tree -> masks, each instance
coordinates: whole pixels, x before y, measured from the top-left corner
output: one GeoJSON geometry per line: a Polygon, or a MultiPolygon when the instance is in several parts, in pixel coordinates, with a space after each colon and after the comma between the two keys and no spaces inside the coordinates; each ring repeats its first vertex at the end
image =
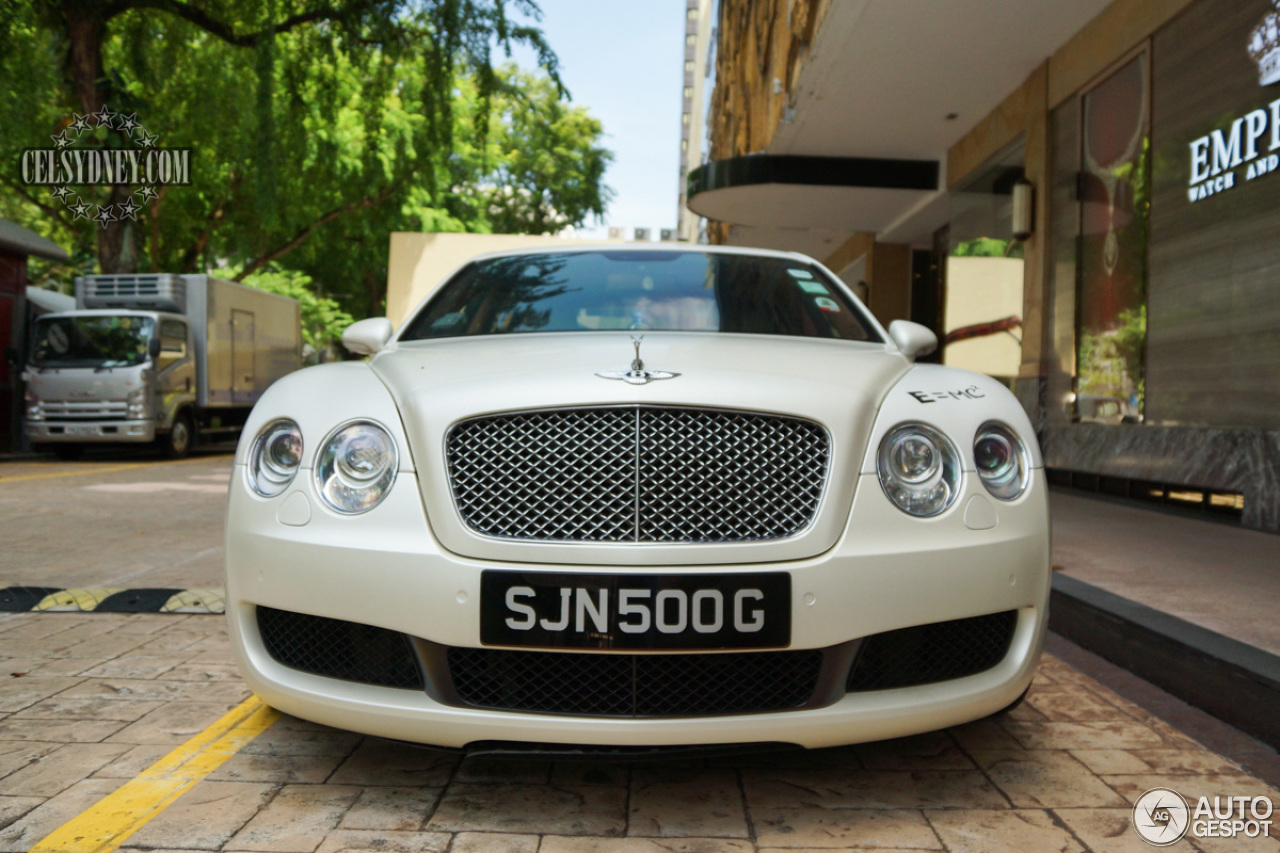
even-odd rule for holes
{"type": "Polygon", "coordinates": [[[508,67],[501,72],[494,129],[487,135],[493,140],[492,168],[479,190],[483,198],[485,216],[495,232],[549,234],[580,223],[589,216],[601,217],[612,193],[601,185],[604,173],[613,156],[596,143],[604,129],[585,109],[572,107],[559,98],[552,81],[508,67]]]}
{"type": "MultiPolygon", "coordinates": [[[[251,140],[241,133],[240,143],[252,142],[255,168],[225,175],[232,187],[252,178],[257,197],[253,208],[260,216],[258,256],[246,265],[246,273],[283,255],[327,221],[389,202],[412,177],[435,189],[435,177],[419,157],[395,160],[378,183],[337,199],[306,225],[289,230],[279,207],[279,136],[289,130],[276,122],[279,78],[297,77],[300,69],[293,57],[334,62],[349,72],[367,75],[364,94],[375,121],[387,98],[402,94],[405,82],[392,73],[402,58],[414,57],[420,69],[412,96],[419,121],[409,141],[418,152],[431,148],[447,158],[453,146],[452,90],[457,73],[470,73],[477,82],[480,108],[476,128],[483,134],[487,124],[487,108],[496,84],[491,51],[520,43],[532,46],[557,87],[556,59],[537,28],[513,23],[506,15],[507,0],[289,0],[265,3],[243,0],[196,4],[175,0],[39,0],[32,5],[6,0],[6,23],[0,27],[0,56],[11,56],[22,37],[49,35],[60,47],[57,53],[62,74],[60,106],[87,115],[104,109],[126,110],[144,102],[147,81],[137,74],[127,77],[119,64],[127,52],[133,70],[155,71],[154,55],[176,59],[175,46],[211,49],[214,42],[221,48],[220,67],[207,69],[207,76],[225,76],[229,67],[237,70],[235,81],[252,80],[251,94],[238,84],[239,107],[252,103],[251,140]],[[112,41],[117,32],[128,32],[130,39],[112,41]]],[[[132,220],[107,222],[97,232],[98,257],[104,272],[130,272],[138,267],[140,234],[132,220]]],[[[536,19],[540,12],[532,0],[509,0],[514,10],[536,19]]],[[[128,186],[111,186],[104,203],[117,204],[131,195],[128,186]]],[[[113,129],[103,142],[116,148],[128,145],[124,130],[113,129]]],[[[193,107],[209,119],[208,106],[199,100],[211,90],[195,90],[193,107]]],[[[226,211],[215,203],[210,232],[226,211]]],[[[16,65],[10,58],[0,68],[6,81],[16,65]]],[[[52,208],[32,193],[24,193],[30,203],[52,208]]],[[[294,112],[299,105],[295,92],[285,92],[294,112]]],[[[208,243],[196,235],[196,254],[208,243]]],[[[166,202],[152,200],[157,210],[166,202]]]]}
{"type": "MultiPolygon", "coordinates": [[[[286,265],[355,314],[380,312],[386,273],[388,234],[393,230],[546,232],[601,215],[610,194],[601,179],[610,154],[599,146],[600,125],[582,110],[570,107],[554,74],[555,58],[542,44],[543,74],[492,68],[487,49],[520,40],[542,45],[538,31],[506,25],[505,37],[498,36],[502,4],[443,0],[410,6],[346,2],[344,10],[394,8],[395,20],[298,19],[321,6],[295,4],[279,12],[267,47],[244,40],[265,26],[249,0],[210,1],[199,13],[165,2],[128,0],[129,9],[111,15],[98,52],[113,108],[131,112],[167,146],[193,148],[192,185],[164,189],[110,239],[95,223],[73,222],[56,202],[17,181],[10,169],[22,148],[43,146],[80,107],[58,66],[66,41],[58,42],[49,7],[21,4],[0,25],[0,112],[17,120],[0,123],[0,180],[14,194],[0,193],[0,215],[22,222],[68,246],[82,264],[98,255],[103,272],[124,270],[194,272],[234,265],[242,276],[286,265]],[[501,204],[506,181],[520,203],[501,204]],[[487,19],[491,39],[471,45],[465,38],[479,38],[487,19]],[[233,20],[232,30],[220,32],[210,21],[233,20]],[[527,157],[534,146],[547,152],[538,163],[527,157]],[[536,180],[522,172],[541,168],[536,180]]],[[[99,143],[125,145],[120,135],[101,131],[99,143]]],[[[522,2],[513,7],[535,15],[537,7],[522,2]]]]}

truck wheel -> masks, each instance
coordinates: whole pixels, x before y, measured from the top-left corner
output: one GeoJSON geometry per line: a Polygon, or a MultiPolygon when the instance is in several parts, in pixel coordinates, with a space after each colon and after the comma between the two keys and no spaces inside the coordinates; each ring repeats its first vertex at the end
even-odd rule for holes
{"type": "Polygon", "coordinates": [[[52,448],[55,455],[59,460],[68,461],[72,461],[80,459],[83,455],[84,449],[83,445],[71,444],[54,444],[52,448]]]}
{"type": "Polygon", "coordinates": [[[176,415],[169,431],[161,436],[162,446],[165,455],[170,458],[177,459],[186,457],[190,451],[194,442],[194,433],[190,416],[187,412],[181,412],[176,415]]]}

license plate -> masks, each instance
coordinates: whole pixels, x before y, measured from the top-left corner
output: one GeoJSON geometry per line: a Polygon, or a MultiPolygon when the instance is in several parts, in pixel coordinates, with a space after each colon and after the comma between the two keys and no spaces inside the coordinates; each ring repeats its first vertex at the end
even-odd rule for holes
{"type": "Polygon", "coordinates": [[[80,425],[72,425],[64,427],[64,434],[70,436],[84,437],[97,435],[97,428],[94,426],[80,425]]]}
{"type": "Polygon", "coordinates": [[[633,649],[675,650],[691,649],[783,648],[790,644],[791,590],[789,574],[780,572],[740,575],[600,575],[484,570],[481,581],[481,642],[485,645],[520,646],[550,648],[633,649]]]}

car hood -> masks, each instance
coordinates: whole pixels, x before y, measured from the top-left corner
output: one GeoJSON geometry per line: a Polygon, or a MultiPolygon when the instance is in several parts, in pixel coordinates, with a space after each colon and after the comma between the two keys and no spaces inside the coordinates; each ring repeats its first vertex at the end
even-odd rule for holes
{"type": "Polygon", "coordinates": [[[484,559],[583,564],[691,564],[769,561],[813,556],[833,546],[847,519],[859,467],[877,411],[888,389],[910,368],[909,362],[888,345],[776,336],[664,332],[646,332],[640,354],[645,368],[678,375],[638,386],[596,374],[629,370],[635,352],[628,332],[592,333],[553,333],[442,339],[394,345],[373,359],[371,367],[391,392],[401,412],[431,526],[443,545],[457,553],[484,559]],[[828,483],[815,523],[803,533],[784,540],[716,545],[692,544],[667,545],[531,543],[481,537],[466,527],[454,508],[446,472],[445,437],[452,425],[475,416],[509,411],[637,404],[725,409],[786,415],[816,421],[832,439],[828,483]]]}

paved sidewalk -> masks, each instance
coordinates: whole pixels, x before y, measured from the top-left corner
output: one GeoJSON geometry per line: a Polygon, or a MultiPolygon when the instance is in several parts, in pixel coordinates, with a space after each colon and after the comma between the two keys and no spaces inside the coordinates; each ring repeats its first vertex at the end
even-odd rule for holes
{"type": "MultiPolygon", "coordinates": [[[[1045,657],[1027,703],[1006,717],[912,738],[845,748],[713,760],[636,763],[456,755],[344,732],[283,716],[126,840],[121,851],[242,851],[296,853],[355,851],[463,853],[772,853],[858,848],[995,853],[1002,851],[1141,851],[1149,849],[1129,826],[1133,800],[1151,787],[1171,786],[1186,796],[1269,796],[1280,803],[1280,792],[1053,656],[1045,657]]],[[[152,614],[4,614],[0,621],[0,733],[0,852],[20,853],[207,727],[248,695],[230,664],[223,620],[217,617],[152,614]]],[[[1184,839],[1173,850],[1280,852],[1280,840],[1184,839]]]]}
{"type": "Polygon", "coordinates": [[[1162,512],[1069,490],[1054,488],[1050,500],[1053,529],[1053,562],[1064,574],[1268,652],[1280,656],[1280,535],[1248,530],[1221,523],[1162,512]]]}

